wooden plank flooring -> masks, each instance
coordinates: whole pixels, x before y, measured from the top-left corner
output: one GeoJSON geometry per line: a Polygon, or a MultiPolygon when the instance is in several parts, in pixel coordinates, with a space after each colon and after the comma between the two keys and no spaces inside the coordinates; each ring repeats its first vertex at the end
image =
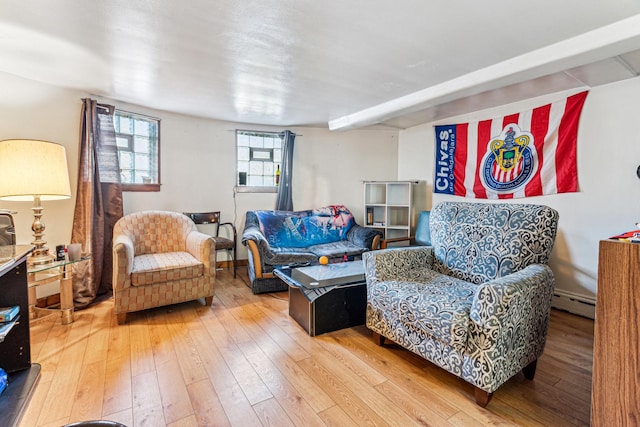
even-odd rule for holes
{"type": "Polygon", "coordinates": [[[253,295],[245,284],[246,275],[241,272],[235,281],[228,271],[219,271],[213,307],[205,307],[197,301],[131,314],[126,325],[117,326],[110,299],[76,313],[75,323],[63,325],[51,317],[32,324],[32,361],[42,364],[42,374],[20,427],[51,427],[88,419],[110,419],[131,427],[190,426],[407,426],[411,425],[438,426],[584,426],[589,425],[593,330],[592,320],[553,310],[546,352],[539,361],[535,381],[527,381],[520,373],[500,388],[485,409],[476,406],[471,386],[423,359],[393,344],[380,347],[374,344],[365,326],[351,328],[311,338],[288,316],[287,293],[253,295]]]}

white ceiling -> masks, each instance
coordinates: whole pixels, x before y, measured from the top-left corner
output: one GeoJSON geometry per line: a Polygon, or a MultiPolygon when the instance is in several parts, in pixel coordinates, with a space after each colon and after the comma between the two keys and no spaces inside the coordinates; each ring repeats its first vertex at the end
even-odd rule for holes
{"type": "Polygon", "coordinates": [[[192,0],[113,0],[91,1],[63,0],[0,0],[0,72],[6,73],[161,110],[237,122],[282,126],[329,125],[335,129],[380,124],[402,128],[480,109],[567,89],[598,85],[637,76],[640,69],[640,0],[542,0],[532,1],[464,0],[442,1],[406,0],[256,0],[252,1],[192,0]]]}

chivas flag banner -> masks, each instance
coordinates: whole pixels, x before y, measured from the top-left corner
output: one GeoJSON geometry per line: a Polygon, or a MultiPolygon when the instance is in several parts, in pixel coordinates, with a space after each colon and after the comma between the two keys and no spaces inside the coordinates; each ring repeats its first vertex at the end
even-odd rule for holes
{"type": "Polygon", "coordinates": [[[435,126],[436,150],[434,192],[474,198],[517,198],[577,191],[577,133],[580,114],[588,92],[582,92],[562,100],[527,111],[493,119],[470,123],[435,126]]]}

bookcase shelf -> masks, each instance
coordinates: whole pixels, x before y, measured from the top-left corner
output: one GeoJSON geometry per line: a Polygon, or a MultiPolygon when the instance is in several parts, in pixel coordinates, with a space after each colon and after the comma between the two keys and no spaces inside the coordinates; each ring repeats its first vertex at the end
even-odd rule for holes
{"type": "Polygon", "coordinates": [[[28,298],[27,283],[27,269],[26,260],[27,256],[32,250],[32,246],[26,245],[0,246],[1,258],[12,260],[0,266],[0,307],[19,305],[20,313],[11,329],[0,343],[0,367],[7,372],[9,379],[7,388],[0,396],[0,410],[1,418],[0,425],[17,426],[20,420],[40,375],[40,365],[31,362],[28,298]]]}
{"type": "Polygon", "coordinates": [[[18,316],[17,318],[11,321],[0,324],[0,343],[4,342],[6,336],[9,334],[16,324],[18,324],[20,317],[18,316]]]}
{"type": "Polygon", "coordinates": [[[391,238],[410,237],[412,229],[414,186],[418,183],[415,181],[364,181],[364,205],[365,217],[363,223],[366,227],[378,229],[383,232],[385,238],[391,238]]]}

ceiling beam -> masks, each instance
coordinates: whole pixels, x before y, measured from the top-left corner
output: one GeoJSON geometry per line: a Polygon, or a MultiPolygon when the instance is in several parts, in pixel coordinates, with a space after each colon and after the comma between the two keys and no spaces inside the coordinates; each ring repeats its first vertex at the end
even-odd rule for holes
{"type": "Polygon", "coordinates": [[[640,48],[640,13],[620,21],[481,69],[456,78],[377,105],[328,121],[329,130],[346,130],[380,123],[386,120],[473,95],[541,77],[623,54],[640,48]]]}

